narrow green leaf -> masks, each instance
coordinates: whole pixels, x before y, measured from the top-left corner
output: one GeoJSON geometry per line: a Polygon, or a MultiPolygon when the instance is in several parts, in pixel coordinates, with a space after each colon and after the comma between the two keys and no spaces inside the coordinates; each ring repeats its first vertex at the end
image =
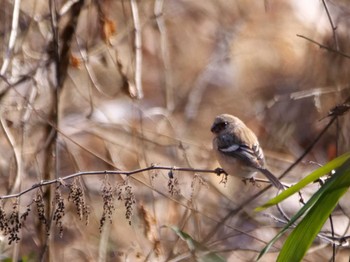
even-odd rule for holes
{"type": "Polygon", "coordinates": [[[277,261],[300,261],[304,256],[313,241],[336,206],[340,199],[348,189],[349,186],[343,187],[339,186],[345,184],[350,185],[350,159],[337,170],[336,177],[329,183],[330,185],[322,194],[315,205],[310,210],[289,236],[281,250],[277,261]]]}
{"type": "Polygon", "coordinates": [[[349,152],[342,155],[331,161],[325,165],[317,169],[296,184],[289,188],[283,191],[277,196],[276,197],[271,199],[260,207],[255,208],[255,211],[259,212],[267,208],[277,204],[289,197],[310,183],[314,182],[316,180],[322,176],[323,176],[334,170],[344,163],[346,160],[350,158],[350,152],[349,152]]]}
{"type": "Polygon", "coordinates": [[[269,252],[268,251],[275,242],[288,230],[290,226],[294,224],[296,221],[297,220],[307,212],[307,210],[311,208],[311,207],[317,200],[320,196],[320,194],[316,194],[319,192],[315,193],[303,207],[297,212],[285,226],[267,245],[263,248],[258,257],[258,261],[265,253],[269,252]]]}
{"type": "Polygon", "coordinates": [[[174,226],[169,226],[169,228],[173,230],[182,240],[186,241],[187,244],[189,249],[192,251],[196,249],[196,244],[197,244],[195,240],[188,234],[183,231],[181,231],[178,227],[174,226]]]}
{"type": "Polygon", "coordinates": [[[190,235],[176,227],[177,226],[169,226],[169,228],[173,230],[182,240],[186,241],[187,244],[189,248],[192,252],[196,252],[196,254],[198,257],[199,261],[206,262],[222,262],[226,261],[224,258],[215,252],[210,251],[209,249],[197,241],[193,239],[190,235]]]}
{"type": "Polygon", "coordinates": [[[326,194],[319,198],[318,204],[313,206],[308,213],[298,225],[292,232],[287,239],[281,250],[277,260],[278,261],[286,262],[291,261],[291,262],[300,261],[304,256],[308,249],[326,221],[333,210],[337,204],[340,198],[347,190],[347,188],[344,189],[340,189],[326,194]]]}
{"type": "Polygon", "coordinates": [[[291,219],[285,226],[266,246],[260,253],[258,257],[258,261],[269,249],[288,229],[292,225],[302,216],[318,202],[321,206],[323,202],[319,200],[323,195],[335,189],[339,189],[339,185],[345,184],[347,180],[350,184],[350,176],[344,175],[347,169],[350,165],[350,158],[344,163],[343,161],[343,166],[337,170],[337,172],[328,180],[326,182],[309,200],[291,219]]]}

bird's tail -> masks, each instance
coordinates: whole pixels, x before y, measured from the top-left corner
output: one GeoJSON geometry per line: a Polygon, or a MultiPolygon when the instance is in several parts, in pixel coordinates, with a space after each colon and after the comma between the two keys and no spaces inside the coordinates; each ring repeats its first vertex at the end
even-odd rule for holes
{"type": "Polygon", "coordinates": [[[284,185],[280,182],[278,178],[271,173],[268,169],[263,168],[259,168],[259,171],[265,175],[271,182],[275,187],[281,190],[284,190],[284,185]]]}

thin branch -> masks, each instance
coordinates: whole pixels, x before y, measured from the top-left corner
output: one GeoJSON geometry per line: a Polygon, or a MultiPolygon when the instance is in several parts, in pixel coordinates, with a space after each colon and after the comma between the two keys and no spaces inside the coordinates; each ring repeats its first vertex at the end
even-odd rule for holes
{"type": "Polygon", "coordinates": [[[84,5],[84,0],[78,0],[71,5],[69,21],[65,27],[63,28],[62,33],[58,35],[60,39],[53,39],[53,41],[58,41],[58,43],[53,43],[57,48],[56,44],[62,43],[61,46],[59,44],[58,48],[60,48],[58,60],[54,62],[58,63],[58,68],[55,69],[59,71],[57,76],[58,78],[58,86],[60,89],[63,85],[66,78],[69,64],[70,50],[72,41],[77,27],[80,14],[84,5]]]}
{"type": "Polygon", "coordinates": [[[223,169],[219,168],[213,170],[209,169],[199,169],[183,167],[167,166],[161,166],[151,165],[151,166],[130,171],[119,171],[114,170],[96,171],[85,171],[74,173],[70,175],[51,180],[44,180],[39,183],[35,184],[30,188],[28,188],[18,193],[8,195],[0,196],[0,200],[2,199],[17,198],[28,192],[40,187],[58,183],[60,184],[64,184],[64,181],[77,177],[83,176],[98,175],[121,175],[130,176],[139,173],[152,170],[159,170],[178,171],[189,172],[208,173],[212,173],[218,175],[225,174],[225,171],[223,169]]]}
{"type": "Polygon", "coordinates": [[[138,9],[137,5],[136,0],[131,0],[130,2],[134,26],[135,36],[134,46],[135,48],[135,78],[136,98],[141,99],[143,98],[142,79],[142,45],[141,28],[138,9]]]}
{"type": "Polygon", "coordinates": [[[305,36],[297,34],[296,36],[307,40],[317,45],[321,48],[334,53],[342,56],[346,58],[350,59],[350,55],[347,54],[340,51],[334,49],[330,47],[324,45],[320,43],[305,36]]]}
{"type": "Polygon", "coordinates": [[[334,116],[336,117],[332,117],[330,121],[312,142],[305,150],[303,154],[288,168],[284,172],[280,177],[277,178],[281,179],[295,167],[312,149],[315,145],[321,138],[330,127],[336,119],[338,117],[334,116]]]}
{"type": "Polygon", "coordinates": [[[4,61],[0,70],[0,74],[3,75],[5,75],[5,73],[10,63],[11,55],[12,55],[12,51],[14,47],[16,41],[17,35],[18,25],[20,8],[21,0],[16,0],[14,1],[13,12],[12,20],[11,31],[8,46],[8,47],[4,61]]]}
{"type": "Polygon", "coordinates": [[[198,77],[196,78],[195,82],[188,95],[187,103],[185,107],[185,115],[188,120],[193,120],[198,114],[201,102],[204,94],[207,89],[209,84],[213,84],[217,86],[226,85],[227,83],[226,68],[229,62],[229,55],[230,46],[229,39],[233,32],[224,33],[220,32],[217,34],[217,38],[215,42],[214,48],[208,62],[202,70],[198,77]],[[218,68],[222,69],[219,72],[218,68]]]}
{"type": "Polygon", "coordinates": [[[59,70],[60,58],[59,49],[58,22],[56,6],[56,2],[54,0],[50,0],[49,2],[50,18],[50,23],[52,32],[52,36],[51,49],[53,61],[55,65],[55,72],[56,88],[60,81],[60,74],[59,70]]]}
{"type": "Polygon", "coordinates": [[[330,23],[333,35],[334,43],[337,51],[341,50],[339,48],[339,44],[338,37],[336,33],[336,31],[337,27],[334,24],[328,8],[328,6],[325,0],[322,0],[323,5],[327,14],[328,19],[330,23]]]}
{"type": "MultiPolygon", "coordinates": [[[[330,214],[329,218],[331,230],[331,235],[334,239],[335,235],[334,230],[334,226],[333,221],[332,214],[330,214]]],[[[332,244],[332,259],[331,261],[335,262],[336,248],[336,246],[334,242],[332,244]]]]}
{"type": "Polygon", "coordinates": [[[315,145],[321,138],[329,128],[330,128],[334,121],[336,121],[338,117],[342,115],[350,109],[344,105],[346,105],[350,99],[350,95],[341,106],[338,105],[332,109],[331,110],[327,116],[332,118],[329,122],[318,135],[305,150],[303,154],[288,168],[284,172],[280,177],[277,178],[281,179],[295,167],[312,149],[315,145]]]}
{"type": "Polygon", "coordinates": [[[169,49],[167,39],[167,28],[165,24],[163,12],[164,0],[156,0],[154,6],[154,12],[155,18],[158,28],[160,35],[160,44],[161,54],[163,62],[165,77],[165,81],[166,103],[166,107],[169,111],[173,111],[175,107],[174,96],[174,87],[173,83],[171,66],[170,59],[169,49]]]}
{"type": "Polygon", "coordinates": [[[32,74],[29,74],[22,76],[16,81],[12,83],[10,83],[6,77],[0,74],[0,79],[4,81],[6,83],[6,87],[2,90],[0,90],[0,98],[5,95],[7,91],[11,89],[11,88],[23,83],[23,82],[34,79],[33,78],[29,76],[32,74]]]}
{"type": "Polygon", "coordinates": [[[11,193],[12,195],[13,191],[15,191],[19,190],[22,179],[23,170],[23,166],[22,151],[22,147],[21,149],[22,144],[20,141],[16,141],[15,137],[14,136],[6,122],[6,120],[4,114],[0,117],[0,125],[3,130],[4,133],[6,138],[13,149],[14,156],[16,164],[16,177],[12,186],[11,193]]]}
{"type": "MultiPolygon", "coordinates": [[[[86,148],[77,142],[68,135],[58,128],[56,123],[55,123],[50,119],[42,112],[35,109],[34,105],[31,104],[27,97],[24,96],[14,88],[13,87],[14,92],[16,92],[28,105],[37,116],[44,121],[56,131],[65,138],[72,143],[80,148],[81,148],[93,156],[99,157],[98,158],[111,166],[115,165],[110,161],[98,155],[92,151],[90,149],[86,148]]],[[[9,85],[11,83],[5,82],[9,85]]]]}

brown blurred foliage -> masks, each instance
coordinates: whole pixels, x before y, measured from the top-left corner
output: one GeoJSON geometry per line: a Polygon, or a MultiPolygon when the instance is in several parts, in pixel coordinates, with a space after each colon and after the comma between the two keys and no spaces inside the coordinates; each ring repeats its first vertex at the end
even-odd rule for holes
{"type": "MultiPolygon", "coordinates": [[[[43,180],[52,179],[80,171],[113,169],[130,170],[149,166],[153,164],[215,169],[217,164],[211,152],[210,124],[218,113],[229,113],[238,116],[257,133],[266,153],[269,165],[276,174],[280,174],[299,157],[327,123],[329,110],[350,96],[350,60],[341,54],[350,54],[349,40],[350,10],[346,1],[332,1],[327,5],[336,28],[333,32],[321,1],[199,1],[189,0],[111,1],[27,1],[2,1],[0,13],[0,124],[0,189],[1,195],[18,192],[43,180]],[[296,35],[303,35],[335,51],[330,51],[296,35]]],[[[271,189],[225,221],[224,219],[235,208],[264,187],[244,184],[231,176],[224,186],[216,175],[174,172],[176,193],[168,193],[168,173],[151,171],[126,178],[122,176],[114,177],[87,176],[80,180],[78,202],[68,202],[68,189],[54,193],[55,187],[41,189],[39,216],[53,217],[53,204],[65,195],[62,223],[63,232],[52,223],[44,226],[34,213],[28,217],[19,242],[8,246],[6,237],[1,238],[0,253],[7,257],[27,257],[34,261],[40,259],[86,261],[192,261],[204,254],[193,254],[174,227],[180,228],[204,247],[217,252],[229,261],[250,261],[277,232],[276,221],[269,216],[253,213],[253,209],[276,193],[271,189]],[[89,206],[89,224],[80,221],[74,207],[77,203],[89,206]],[[129,209],[132,217],[124,218],[129,209]],[[120,193],[118,202],[114,188],[120,193]]],[[[283,181],[294,183],[316,167],[308,161],[323,164],[350,148],[350,115],[346,112],[305,158],[283,181]]],[[[331,247],[318,239],[307,257],[308,261],[329,259],[331,247]]],[[[32,192],[22,196],[19,200],[2,201],[3,208],[9,212],[14,201],[19,204],[19,213],[25,212],[27,206],[35,197],[32,192]]],[[[348,234],[349,212],[345,211],[337,217],[336,234],[348,234]]],[[[296,197],[283,205],[288,214],[293,214],[300,206],[296,197]]],[[[341,248],[337,254],[338,261],[349,256],[349,251],[341,248]]],[[[264,261],[273,261],[278,253],[270,253],[264,261]]],[[[277,210],[271,209],[268,214],[279,217],[277,210]]],[[[311,194],[315,187],[305,194],[311,194]]]]}

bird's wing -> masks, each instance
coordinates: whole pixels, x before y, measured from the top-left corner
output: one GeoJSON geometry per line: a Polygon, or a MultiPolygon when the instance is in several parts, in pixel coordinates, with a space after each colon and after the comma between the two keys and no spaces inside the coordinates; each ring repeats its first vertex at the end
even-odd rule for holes
{"type": "Polygon", "coordinates": [[[230,146],[226,146],[226,147],[223,146],[218,148],[219,151],[226,155],[231,156],[229,157],[234,157],[245,163],[248,166],[259,169],[259,168],[263,168],[264,164],[264,159],[262,151],[259,146],[255,147],[254,145],[251,149],[251,147],[245,144],[231,144],[230,146]]]}

